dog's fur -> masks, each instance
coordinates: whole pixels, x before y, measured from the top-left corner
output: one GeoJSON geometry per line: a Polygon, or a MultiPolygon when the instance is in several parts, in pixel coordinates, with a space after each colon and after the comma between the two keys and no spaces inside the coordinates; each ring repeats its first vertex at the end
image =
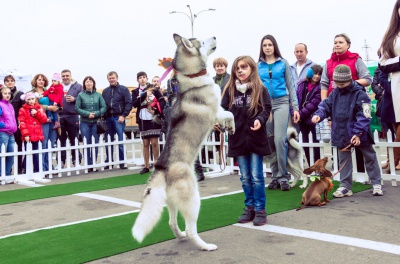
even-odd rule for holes
{"type": "Polygon", "coordinates": [[[317,160],[313,166],[309,168],[304,170],[304,173],[309,174],[314,173],[321,176],[321,179],[315,179],[310,185],[304,192],[302,196],[302,200],[301,202],[302,206],[295,210],[299,211],[309,205],[314,206],[322,206],[329,202],[327,195],[330,186],[330,182],[329,177],[332,177],[332,173],[325,168],[328,161],[327,157],[317,160]],[[323,194],[324,201],[321,201],[321,195],[323,194]]]}
{"type": "Polygon", "coordinates": [[[235,127],[232,112],[224,111],[220,108],[221,94],[220,89],[209,75],[195,75],[205,70],[208,56],[216,49],[216,37],[211,38],[203,42],[196,39],[185,39],[174,33],[174,39],[177,46],[174,61],[174,67],[178,75],[179,87],[176,99],[171,110],[171,123],[164,148],[155,165],[155,169],[150,178],[144,193],[141,210],[132,229],[132,234],[137,241],[141,242],[157,223],[163,210],[164,202],[168,207],[170,220],[169,224],[176,238],[183,238],[187,236],[193,241],[196,246],[203,250],[213,250],[218,249],[216,245],[205,243],[199,236],[197,232],[197,222],[200,206],[200,197],[193,165],[203,142],[217,121],[222,129],[226,129],[233,135],[235,127]],[[179,210],[185,221],[185,233],[180,230],[177,223],[177,216],[179,210]]]}
{"type": "MultiPolygon", "coordinates": [[[[308,178],[303,172],[303,149],[297,140],[298,133],[294,127],[289,126],[287,130],[288,151],[287,160],[287,171],[293,175],[294,179],[290,186],[294,187],[297,183],[301,176],[303,181],[299,188],[306,188],[308,183],[308,178]]],[[[264,159],[265,162],[270,163],[276,162],[277,157],[276,156],[274,137],[269,136],[268,139],[272,150],[272,154],[265,156],[264,159]]]]}

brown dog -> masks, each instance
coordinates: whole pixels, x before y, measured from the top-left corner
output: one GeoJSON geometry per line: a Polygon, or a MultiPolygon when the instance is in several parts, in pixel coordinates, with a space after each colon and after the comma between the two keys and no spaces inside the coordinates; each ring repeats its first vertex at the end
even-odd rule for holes
{"type": "Polygon", "coordinates": [[[304,192],[302,196],[302,200],[301,202],[302,206],[295,210],[298,210],[304,209],[307,205],[318,206],[322,206],[329,202],[327,195],[328,192],[331,188],[331,183],[328,177],[332,177],[332,173],[325,169],[328,160],[326,156],[325,158],[317,160],[313,166],[309,168],[304,170],[304,173],[309,175],[314,172],[315,174],[320,175],[321,179],[315,179],[304,192]],[[325,200],[321,201],[321,197],[322,193],[324,195],[323,199],[325,200]]]}

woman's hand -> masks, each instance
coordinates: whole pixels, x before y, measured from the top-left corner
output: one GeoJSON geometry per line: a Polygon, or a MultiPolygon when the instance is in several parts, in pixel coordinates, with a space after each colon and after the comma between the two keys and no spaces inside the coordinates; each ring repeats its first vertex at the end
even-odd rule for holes
{"type": "Polygon", "coordinates": [[[356,135],[355,135],[351,138],[350,142],[355,146],[359,146],[361,142],[360,143],[360,138],[356,135]]]}
{"type": "Polygon", "coordinates": [[[294,121],[293,119],[294,123],[296,123],[297,124],[300,120],[300,116],[299,111],[294,111],[294,121]]]}
{"type": "Polygon", "coordinates": [[[253,127],[250,127],[251,130],[255,131],[260,129],[261,127],[260,121],[257,119],[254,121],[253,127]]]}
{"type": "Polygon", "coordinates": [[[52,112],[54,112],[58,111],[59,107],[57,106],[51,105],[53,106],[48,106],[47,109],[48,110],[52,112]]]}
{"type": "Polygon", "coordinates": [[[88,117],[88,118],[92,119],[95,118],[95,114],[92,112],[91,112],[88,117]]]}

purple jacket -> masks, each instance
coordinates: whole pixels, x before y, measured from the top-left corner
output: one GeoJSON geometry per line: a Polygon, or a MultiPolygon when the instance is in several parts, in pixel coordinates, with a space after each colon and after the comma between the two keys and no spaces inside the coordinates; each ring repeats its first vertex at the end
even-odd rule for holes
{"type": "Polygon", "coordinates": [[[300,120],[302,124],[303,123],[314,126],[315,125],[311,121],[313,114],[318,108],[318,106],[321,101],[321,86],[319,82],[309,93],[308,88],[309,81],[308,83],[305,78],[299,81],[298,86],[296,91],[299,107],[300,120]]]}
{"type": "Polygon", "coordinates": [[[0,122],[3,122],[5,125],[5,127],[1,128],[0,131],[11,135],[15,133],[17,130],[17,126],[16,122],[14,109],[12,105],[7,101],[3,99],[1,100],[0,101],[0,122]]]}

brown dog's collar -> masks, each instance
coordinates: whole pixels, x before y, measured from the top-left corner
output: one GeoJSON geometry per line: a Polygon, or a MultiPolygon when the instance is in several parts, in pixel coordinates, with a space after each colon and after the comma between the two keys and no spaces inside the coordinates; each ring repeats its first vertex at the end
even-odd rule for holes
{"type": "Polygon", "coordinates": [[[199,72],[194,74],[186,75],[184,75],[190,78],[193,78],[205,75],[207,74],[207,70],[205,69],[204,69],[199,72]]]}

